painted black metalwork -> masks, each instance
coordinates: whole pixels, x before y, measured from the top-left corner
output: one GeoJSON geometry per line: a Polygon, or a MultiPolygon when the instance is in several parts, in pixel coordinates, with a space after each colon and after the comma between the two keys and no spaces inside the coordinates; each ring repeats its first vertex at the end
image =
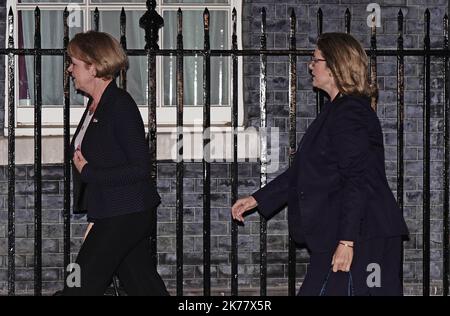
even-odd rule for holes
{"type": "Polygon", "coordinates": [[[94,29],[95,31],[99,31],[99,11],[97,7],[96,7],[94,11],[94,29]]]}
{"type": "MultiPolygon", "coordinates": [[[[374,13],[372,17],[371,33],[371,37],[370,60],[370,83],[372,87],[376,88],[377,86],[377,50],[376,27],[376,17],[374,13]]],[[[376,112],[377,110],[377,95],[375,95],[371,97],[371,106],[376,112]]]]}
{"type": "Polygon", "coordinates": [[[139,23],[140,27],[145,30],[145,40],[146,44],[145,49],[155,50],[159,50],[159,46],[158,44],[159,38],[158,33],[160,28],[164,25],[164,21],[162,17],[158,13],[156,10],[156,0],[147,0],[146,2],[147,10],[141,18],[140,17],[139,23]]]}
{"type": "Polygon", "coordinates": [[[424,15],[425,26],[424,49],[424,74],[423,89],[424,93],[423,100],[423,223],[423,296],[429,296],[430,292],[430,148],[430,107],[431,103],[430,86],[430,55],[427,53],[430,48],[430,12],[427,8],[424,15]]]}
{"type": "MultiPolygon", "coordinates": [[[[264,54],[260,54],[260,186],[263,187],[267,184],[267,56],[264,54]]],[[[260,216],[260,296],[267,296],[267,224],[266,219],[262,216],[260,216]]],[[[261,25],[260,46],[261,50],[266,50],[267,45],[266,24],[266,12],[265,8],[262,8],[261,13],[261,25]]]]}
{"type": "Polygon", "coordinates": [[[211,191],[210,152],[210,117],[211,113],[210,100],[210,81],[211,77],[210,64],[210,56],[209,52],[210,48],[210,36],[209,32],[210,22],[210,14],[208,9],[205,9],[203,14],[204,30],[204,47],[203,70],[203,100],[204,104],[203,109],[203,157],[202,161],[203,169],[203,265],[204,295],[209,297],[211,289],[211,268],[210,264],[211,260],[211,229],[210,216],[211,208],[210,203],[211,191]]]}
{"type": "Polygon", "coordinates": [[[183,186],[184,172],[183,149],[183,129],[184,85],[184,75],[183,71],[184,59],[183,53],[182,12],[180,8],[177,13],[178,20],[177,25],[178,32],[177,39],[177,60],[176,73],[177,109],[177,153],[176,176],[176,259],[177,291],[177,295],[183,295],[183,221],[183,213],[184,209],[183,202],[183,186]]]}
{"type": "MultiPolygon", "coordinates": [[[[38,51],[34,58],[34,142],[34,235],[34,293],[37,297],[41,295],[42,287],[42,165],[41,161],[42,155],[42,137],[41,133],[42,119],[42,100],[41,77],[41,64],[42,58],[38,51]]],[[[34,48],[38,50],[41,48],[40,15],[40,10],[38,6],[35,10],[35,27],[34,48]]]]}
{"type": "MultiPolygon", "coordinates": [[[[156,0],[148,0],[146,3],[148,9],[140,19],[139,22],[139,26],[145,30],[145,42],[146,40],[145,51],[147,56],[148,78],[147,94],[149,143],[150,153],[152,162],[151,169],[151,178],[154,184],[157,185],[157,142],[156,138],[157,132],[156,101],[156,55],[159,48],[158,42],[159,38],[157,35],[159,30],[164,24],[162,17],[156,12],[156,0]]],[[[152,219],[153,231],[154,232],[151,237],[151,251],[154,261],[157,262],[157,242],[156,238],[157,224],[157,215],[155,213],[152,219]]]]}
{"type": "Polygon", "coordinates": [[[69,41],[69,31],[68,20],[69,12],[66,7],[63,13],[63,21],[64,35],[63,44],[66,52],[63,57],[64,61],[64,76],[63,74],[64,82],[64,103],[63,116],[64,160],[64,201],[63,220],[64,224],[63,233],[64,252],[63,256],[64,268],[64,280],[66,280],[69,272],[65,269],[70,263],[70,226],[71,222],[70,195],[71,171],[70,142],[70,76],[67,70],[71,62],[70,58],[67,53],[67,48],[69,41]]]}
{"type": "MultiPolygon", "coordinates": [[[[310,49],[298,49],[293,52],[288,49],[272,49],[268,50],[254,49],[247,49],[234,52],[237,56],[259,56],[263,54],[267,56],[287,56],[291,54],[298,56],[311,56],[314,50],[310,49]]],[[[36,55],[38,51],[34,48],[22,49],[18,49],[0,48],[0,55],[5,55],[12,53],[15,55],[36,55]]],[[[38,54],[49,56],[55,55],[57,56],[61,56],[65,53],[63,49],[40,49],[38,54]]],[[[376,56],[391,56],[395,57],[399,54],[396,49],[376,49],[376,56]]],[[[128,56],[146,56],[148,52],[144,49],[127,49],[126,52],[128,56]]],[[[233,54],[233,50],[217,50],[213,49],[209,51],[211,56],[230,56],[233,54]]],[[[423,57],[424,52],[423,49],[409,49],[404,51],[404,56],[419,56],[423,57]]],[[[175,49],[161,49],[154,55],[161,56],[176,56],[177,50],[175,49]]],[[[429,49],[429,56],[434,56],[443,57],[448,56],[448,52],[441,49],[429,49]]],[[[204,54],[203,49],[184,49],[184,56],[195,56],[204,54]]],[[[365,51],[370,56],[370,49],[365,51]]]]}
{"type": "MultiPolygon", "coordinates": [[[[324,104],[324,92],[321,90],[316,90],[316,111],[317,115],[319,114],[324,104]]],[[[321,8],[319,8],[317,14],[317,28],[318,36],[320,36],[322,34],[323,30],[323,14],[321,8]]]]}
{"type": "MultiPolygon", "coordinates": [[[[8,295],[15,295],[15,212],[15,122],[15,57],[13,53],[9,53],[8,56],[8,113],[8,295]]],[[[8,48],[12,49],[14,46],[14,17],[11,7],[8,14],[8,48]]]]}
{"type": "MultiPolygon", "coordinates": [[[[450,100],[449,102],[450,95],[449,91],[450,87],[449,62],[449,58],[447,55],[444,59],[444,98],[445,102],[444,113],[444,170],[443,179],[444,179],[443,224],[443,296],[449,296],[449,271],[450,267],[449,246],[449,204],[450,196],[449,192],[450,186],[449,176],[450,166],[450,123],[449,119],[450,111],[450,100]]],[[[448,34],[449,30],[448,15],[446,14],[443,21],[443,28],[444,40],[443,49],[449,53],[449,41],[448,34]]]]}
{"type": "MultiPolygon", "coordinates": [[[[296,132],[297,104],[297,56],[291,54],[289,57],[289,165],[292,165],[295,155],[297,145],[296,132]]],[[[295,289],[296,281],[296,245],[292,238],[289,236],[288,275],[288,294],[292,296],[296,295],[296,287],[295,289]]],[[[297,21],[294,8],[292,9],[290,17],[290,36],[289,47],[292,51],[296,49],[296,23],[297,21]]]]}
{"type": "MultiPolygon", "coordinates": [[[[403,214],[404,211],[403,195],[404,193],[404,118],[404,72],[403,39],[403,14],[400,8],[398,15],[398,30],[397,49],[399,53],[397,57],[397,202],[403,214]]],[[[403,243],[402,246],[402,254],[401,259],[403,263],[403,243]]],[[[401,278],[403,278],[403,274],[401,274],[401,278]]]]}
{"type": "MultiPolygon", "coordinates": [[[[124,50],[126,50],[127,46],[126,37],[126,14],[124,9],[123,6],[121,11],[120,18],[120,43],[124,50]]],[[[120,72],[120,87],[125,90],[127,90],[127,80],[126,73],[127,73],[126,69],[122,69],[120,72]]]]}
{"type": "MultiPolygon", "coordinates": [[[[233,161],[231,165],[231,198],[232,206],[237,201],[238,197],[238,129],[238,62],[238,58],[236,54],[231,54],[232,62],[232,118],[231,123],[233,139],[233,161]]],[[[236,221],[232,219],[231,222],[231,296],[238,296],[238,249],[237,245],[238,241],[238,226],[236,221]]],[[[234,52],[238,50],[237,41],[237,13],[235,7],[232,12],[232,49],[234,52]]]]}
{"type": "Polygon", "coordinates": [[[348,34],[350,34],[351,24],[351,14],[349,9],[347,8],[345,12],[345,32],[348,34]]]}

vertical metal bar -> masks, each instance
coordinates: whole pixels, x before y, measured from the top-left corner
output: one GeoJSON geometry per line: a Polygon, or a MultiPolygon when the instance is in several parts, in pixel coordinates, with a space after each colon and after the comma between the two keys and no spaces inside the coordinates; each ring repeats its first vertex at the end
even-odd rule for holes
{"type": "Polygon", "coordinates": [[[345,12],[345,32],[348,34],[350,34],[351,24],[351,14],[349,8],[347,8],[345,12]]]}
{"type": "MultiPolygon", "coordinates": [[[[238,57],[234,52],[238,51],[237,40],[237,12],[235,8],[233,8],[232,15],[232,49],[233,53],[231,54],[232,60],[232,118],[231,125],[232,123],[233,146],[233,162],[231,166],[231,198],[232,206],[237,201],[238,195],[238,118],[238,57]]],[[[238,296],[238,250],[237,246],[238,240],[238,230],[237,221],[232,219],[231,222],[231,296],[238,296]]]]}
{"type": "Polygon", "coordinates": [[[430,13],[428,9],[426,9],[424,18],[425,22],[424,55],[424,85],[423,114],[423,185],[423,296],[429,296],[430,292],[430,105],[431,101],[430,88],[430,13]]]}
{"type": "MultiPolygon", "coordinates": [[[[400,8],[398,15],[398,20],[397,59],[397,202],[403,215],[404,209],[403,197],[404,191],[404,185],[403,187],[404,179],[404,72],[403,37],[403,14],[400,8]]],[[[402,251],[401,262],[403,263],[403,243],[402,246],[402,251]]],[[[400,276],[403,281],[403,272],[400,276]]],[[[402,264],[400,269],[404,269],[402,264]]]]}
{"type": "Polygon", "coordinates": [[[99,31],[99,11],[97,6],[94,11],[94,29],[95,31],[99,31]]]}
{"type": "Polygon", "coordinates": [[[204,149],[202,162],[203,166],[203,253],[204,271],[203,275],[204,283],[204,296],[210,296],[211,286],[210,282],[211,274],[210,258],[211,254],[210,237],[211,233],[210,220],[210,197],[210,186],[211,182],[210,175],[210,153],[209,149],[210,137],[210,39],[209,35],[210,17],[208,9],[206,8],[203,15],[204,29],[204,47],[203,70],[203,98],[204,102],[203,113],[203,127],[204,131],[203,146],[204,149]]]}
{"type": "MultiPolygon", "coordinates": [[[[317,115],[319,114],[324,104],[324,93],[321,91],[323,90],[317,90],[316,93],[316,111],[317,115]]],[[[317,24],[318,36],[320,36],[322,34],[323,30],[323,13],[321,9],[322,8],[319,8],[317,14],[317,24]]]]}
{"type": "MultiPolygon", "coordinates": [[[[267,183],[267,109],[267,55],[263,54],[260,54],[260,136],[260,186],[264,187],[267,183]]],[[[260,296],[266,296],[267,290],[267,223],[264,217],[260,216],[260,296]]],[[[263,6],[261,13],[261,27],[260,46],[261,50],[266,50],[267,45],[266,26],[266,10],[263,6]]]]}
{"type": "Polygon", "coordinates": [[[323,13],[320,7],[317,12],[317,32],[319,37],[322,34],[323,30],[323,13]]]}
{"type": "MultiPolygon", "coordinates": [[[[15,295],[15,56],[11,51],[8,55],[8,295],[15,295]]],[[[13,49],[14,47],[14,17],[12,9],[11,7],[8,14],[8,48],[13,49]]]]}
{"type": "MultiPolygon", "coordinates": [[[[120,41],[122,48],[126,51],[127,47],[126,36],[126,14],[123,6],[121,11],[120,18],[120,41]]],[[[127,90],[127,79],[126,75],[127,73],[126,69],[122,69],[120,72],[120,87],[125,90],[127,90]]]]}
{"type": "Polygon", "coordinates": [[[184,208],[183,203],[183,186],[184,172],[183,149],[183,128],[184,86],[184,75],[183,71],[184,59],[183,49],[182,18],[182,12],[179,7],[177,14],[178,19],[177,52],[177,68],[176,73],[177,87],[176,85],[177,93],[177,150],[176,179],[176,186],[177,188],[176,195],[176,270],[177,280],[176,278],[177,296],[183,296],[183,212],[184,208]]]}
{"type": "MultiPolygon", "coordinates": [[[[157,181],[157,143],[156,139],[157,131],[156,102],[156,91],[157,87],[156,82],[156,55],[159,48],[158,42],[159,38],[158,31],[164,24],[164,20],[158,13],[156,10],[156,0],[147,0],[146,4],[147,10],[139,21],[139,26],[145,30],[145,48],[147,57],[148,75],[147,97],[148,107],[148,117],[149,143],[151,162],[151,180],[156,187],[157,181]]],[[[150,237],[150,241],[151,255],[156,265],[157,262],[157,241],[156,237],[157,227],[157,215],[155,211],[151,218],[153,234],[150,237]]]]}
{"type": "Polygon", "coordinates": [[[37,51],[34,57],[34,70],[35,74],[34,79],[34,135],[34,174],[35,178],[34,185],[34,200],[35,204],[34,209],[34,227],[35,231],[34,252],[34,293],[37,297],[41,295],[42,285],[42,167],[41,163],[42,151],[41,126],[42,121],[41,116],[42,105],[41,84],[41,52],[40,13],[40,9],[36,6],[35,13],[35,30],[34,47],[37,51]]]}
{"type": "MultiPolygon", "coordinates": [[[[377,85],[377,57],[376,52],[377,48],[376,31],[376,21],[375,19],[376,17],[374,13],[372,19],[371,34],[371,38],[370,59],[370,80],[372,87],[376,87],[377,85]]],[[[374,110],[376,113],[377,109],[377,96],[372,96],[371,99],[371,106],[374,110]]]]}
{"type": "Polygon", "coordinates": [[[64,227],[64,255],[64,280],[66,280],[68,273],[65,268],[70,264],[70,217],[71,213],[70,208],[70,186],[71,176],[70,137],[70,77],[67,71],[71,61],[67,53],[67,48],[69,41],[69,33],[68,20],[69,12],[66,7],[63,14],[63,19],[64,37],[63,41],[64,49],[64,76],[63,74],[64,82],[64,100],[63,119],[64,155],[64,211],[63,215],[64,227]]]}
{"type": "Polygon", "coordinates": [[[445,102],[444,115],[444,173],[443,177],[444,181],[444,203],[443,226],[443,296],[449,296],[449,270],[450,266],[449,249],[449,203],[450,195],[449,191],[450,183],[449,178],[450,160],[449,162],[450,154],[450,127],[449,116],[450,112],[449,91],[450,87],[449,80],[449,52],[448,33],[449,29],[448,16],[447,13],[444,17],[443,23],[444,43],[443,48],[447,53],[444,58],[444,98],[445,102]]]}
{"type": "MultiPolygon", "coordinates": [[[[297,92],[297,56],[294,54],[290,54],[289,57],[289,165],[291,166],[294,160],[297,142],[296,137],[296,122],[297,100],[296,96],[297,92]]],[[[296,294],[295,284],[296,278],[296,247],[295,243],[289,235],[288,274],[288,295],[293,296],[296,294]]],[[[290,44],[289,49],[292,51],[296,50],[296,18],[295,11],[293,8],[290,17],[290,44]]]]}
{"type": "MultiPolygon", "coordinates": [[[[157,137],[156,96],[156,57],[154,49],[147,49],[148,73],[148,92],[147,96],[148,100],[148,109],[149,143],[151,159],[151,179],[154,185],[157,185],[157,137]]],[[[156,233],[152,234],[150,241],[152,256],[156,263],[157,255],[157,249],[156,230],[152,230],[156,233]]],[[[152,220],[156,228],[156,215],[152,220]]]]}

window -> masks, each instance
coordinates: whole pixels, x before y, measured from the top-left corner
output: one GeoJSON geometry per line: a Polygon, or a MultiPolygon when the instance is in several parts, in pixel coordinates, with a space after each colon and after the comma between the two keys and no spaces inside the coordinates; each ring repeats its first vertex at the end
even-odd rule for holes
{"type": "MultiPolygon", "coordinates": [[[[107,32],[119,39],[120,29],[120,12],[124,6],[127,19],[126,32],[128,49],[141,49],[145,47],[144,30],[139,27],[139,19],[146,10],[145,0],[64,0],[7,0],[7,8],[12,7],[15,17],[15,46],[22,48],[34,48],[34,11],[37,5],[41,11],[41,48],[63,48],[63,12],[66,6],[69,10],[70,39],[77,33],[94,28],[94,9],[98,8],[100,13],[99,30],[107,32]]],[[[212,49],[229,49],[231,45],[231,13],[234,6],[240,15],[242,2],[238,0],[157,0],[157,11],[165,19],[165,24],[161,31],[159,44],[161,48],[171,49],[176,48],[177,11],[180,6],[183,11],[183,25],[184,45],[186,49],[203,48],[203,26],[202,17],[204,8],[208,7],[211,17],[210,39],[212,49]]],[[[63,58],[59,56],[42,56],[42,113],[43,135],[61,135],[63,118],[63,79],[64,71],[63,58]]],[[[32,135],[34,120],[34,73],[33,56],[16,56],[16,107],[17,135],[32,135]]],[[[231,57],[211,57],[211,124],[218,126],[229,125],[231,118],[231,57]]],[[[160,130],[172,130],[176,123],[176,57],[157,57],[157,118],[160,130]]],[[[186,125],[201,124],[203,109],[203,57],[187,56],[184,60],[184,98],[185,110],[184,121],[186,125]]],[[[147,122],[147,60],[145,56],[129,56],[130,67],[127,73],[128,90],[140,107],[145,122],[147,122]]],[[[83,112],[87,100],[75,92],[71,84],[71,126],[75,128],[83,112]]],[[[243,121],[242,93],[240,92],[239,119],[243,121]]],[[[242,78],[242,66],[239,65],[239,78],[242,78]]],[[[241,26],[237,25],[240,33],[241,26]]]]}

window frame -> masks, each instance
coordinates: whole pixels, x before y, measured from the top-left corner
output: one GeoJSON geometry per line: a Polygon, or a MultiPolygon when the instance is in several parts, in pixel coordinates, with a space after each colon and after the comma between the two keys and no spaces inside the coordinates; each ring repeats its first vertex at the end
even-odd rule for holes
{"type": "MultiPolygon", "coordinates": [[[[33,11],[38,5],[41,10],[62,10],[69,5],[79,5],[83,11],[83,31],[91,29],[91,13],[97,6],[99,10],[120,11],[124,6],[125,10],[146,10],[146,3],[93,3],[88,0],[78,3],[69,2],[61,3],[51,3],[47,2],[18,4],[16,0],[7,0],[6,7],[8,12],[11,7],[14,15],[15,44],[16,48],[18,41],[18,10],[26,10],[33,11]]],[[[157,11],[162,16],[164,10],[176,10],[180,7],[184,10],[203,9],[207,7],[211,10],[228,10],[228,41],[231,41],[232,29],[231,17],[233,8],[236,8],[237,16],[238,49],[242,49],[242,25],[241,21],[242,5],[241,0],[229,0],[228,4],[171,4],[163,4],[163,0],[157,0],[157,11]]],[[[42,136],[61,136],[63,132],[63,104],[42,107],[42,136]]],[[[15,136],[34,136],[34,107],[19,106],[19,91],[15,88],[15,136]]],[[[157,121],[159,133],[171,133],[176,131],[176,106],[163,106],[163,84],[159,84],[157,91],[157,121]]],[[[211,126],[229,128],[232,117],[231,108],[232,100],[230,92],[229,97],[229,106],[211,106],[211,126]]],[[[185,126],[200,126],[203,121],[203,106],[185,106],[183,120],[185,126]]],[[[243,64],[242,57],[238,56],[238,125],[242,126],[244,122],[243,95],[243,64]]],[[[84,105],[80,106],[71,105],[70,116],[70,131],[74,133],[88,101],[84,97],[84,105]]],[[[163,61],[162,57],[157,57],[157,81],[163,83],[163,74],[162,69],[163,61]]],[[[146,128],[148,125],[148,105],[138,105],[146,128]]],[[[14,56],[16,60],[15,77],[15,86],[18,87],[19,79],[18,56],[14,56]]],[[[8,113],[8,84],[5,79],[5,113],[8,113]]],[[[231,59],[229,63],[229,86],[231,91],[232,83],[231,59]]],[[[8,65],[7,58],[5,58],[5,78],[8,78],[8,65]]],[[[5,120],[4,135],[8,135],[8,120],[5,120]]],[[[8,29],[6,24],[5,44],[8,45],[8,29]]],[[[161,44],[163,36],[162,28],[159,34],[161,44]]]]}

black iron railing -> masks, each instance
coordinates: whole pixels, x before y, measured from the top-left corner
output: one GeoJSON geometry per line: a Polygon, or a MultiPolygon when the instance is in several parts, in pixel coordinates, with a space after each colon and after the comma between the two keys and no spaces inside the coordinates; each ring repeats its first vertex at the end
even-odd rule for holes
{"type": "MultiPolygon", "coordinates": [[[[203,55],[203,127],[205,131],[203,141],[204,148],[208,148],[211,111],[211,57],[216,56],[232,57],[232,108],[231,125],[234,132],[238,126],[238,56],[260,56],[260,126],[263,130],[267,126],[267,92],[269,88],[267,78],[267,56],[288,56],[289,63],[289,163],[292,163],[297,143],[297,56],[309,56],[314,52],[310,49],[296,49],[296,17],[293,10],[290,17],[289,49],[266,49],[266,10],[261,10],[261,32],[259,49],[238,50],[236,29],[237,21],[236,9],[232,13],[232,49],[220,50],[211,50],[209,33],[210,17],[208,9],[204,10],[204,49],[183,49],[182,10],[178,10],[178,32],[176,49],[160,49],[158,45],[158,32],[164,22],[155,9],[155,1],[147,1],[148,10],[140,20],[140,26],[145,29],[145,49],[127,49],[125,32],[126,14],[123,8],[120,17],[120,42],[129,56],[146,56],[148,64],[148,116],[149,142],[152,158],[152,179],[156,182],[157,158],[156,81],[156,60],[158,56],[175,56],[177,62],[176,71],[177,145],[183,142],[183,101],[184,89],[183,63],[185,56],[203,55]]],[[[443,295],[447,296],[449,288],[449,146],[450,140],[449,123],[449,71],[448,16],[443,17],[444,44],[441,49],[430,49],[430,12],[425,10],[425,25],[424,48],[404,50],[403,45],[403,15],[400,9],[398,16],[398,32],[397,49],[377,49],[376,25],[371,26],[370,48],[367,52],[370,59],[370,79],[372,83],[377,83],[377,56],[395,56],[397,60],[397,200],[403,211],[404,170],[405,56],[423,56],[424,77],[423,84],[423,279],[423,295],[430,295],[430,107],[431,103],[430,84],[430,65],[432,56],[443,58],[444,90],[444,150],[445,154],[443,175],[444,191],[443,238],[443,295]]],[[[8,69],[8,254],[8,294],[15,295],[15,134],[15,73],[16,69],[15,56],[34,56],[34,113],[35,117],[34,124],[34,228],[34,293],[41,296],[42,282],[42,134],[41,111],[42,107],[41,62],[42,56],[56,55],[63,56],[65,70],[70,63],[66,49],[69,41],[68,10],[64,10],[64,47],[60,49],[41,49],[40,10],[35,8],[35,31],[34,48],[26,49],[15,48],[14,37],[14,16],[11,8],[8,15],[8,48],[0,49],[0,55],[7,55],[8,69]]],[[[70,159],[69,155],[70,133],[70,94],[68,73],[64,71],[64,115],[63,119],[64,133],[64,267],[70,263],[70,159]]],[[[202,161],[203,176],[203,295],[211,295],[211,214],[211,172],[210,153],[206,152],[202,161]]],[[[183,150],[182,146],[177,149],[176,179],[176,295],[183,295],[183,187],[184,171],[183,150]]],[[[260,295],[267,295],[267,227],[265,219],[261,217],[260,226],[260,295]]],[[[231,295],[238,295],[238,224],[231,220],[231,295]]],[[[288,295],[295,295],[296,261],[296,247],[289,238],[288,277],[288,295]]],[[[231,165],[231,203],[236,202],[238,194],[237,133],[233,133],[233,161],[231,165]]],[[[267,182],[267,136],[261,136],[260,185],[264,186],[267,182]]],[[[322,34],[323,16],[320,8],[317,14],[317,33],[322,34]]],[[[345,13],[345,32],[350,33],[351,15],[349,9],[345,13]]],[[[317,93],[316,108],[318,114],[324,102],[323,93],[317,93]]],[[[126,72],[120,74],[120,86],[127,89],[126,72]]],[[[95,9],[94,18],[94,28],[98,30],[100,13],[95,9]]],[[[156,256],[156,235],[151,241],[154,256],[156,256]]],[[[378,99],[372,98],[372,106],[376,108],[378,99]]]]}

